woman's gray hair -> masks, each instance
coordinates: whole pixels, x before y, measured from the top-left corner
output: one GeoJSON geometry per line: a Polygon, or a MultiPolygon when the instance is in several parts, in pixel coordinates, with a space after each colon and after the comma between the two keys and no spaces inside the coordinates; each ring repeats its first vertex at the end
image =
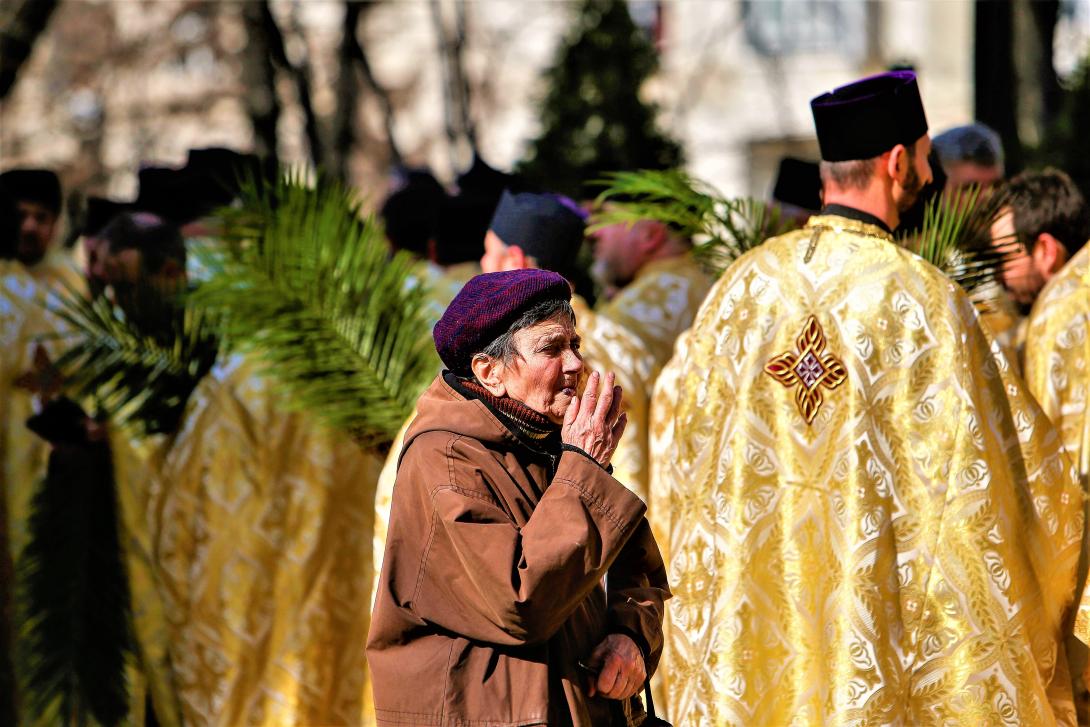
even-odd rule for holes
{"type": "Polygon", "coordinates": [[[473,354],[473,359],[481,355],[507,362],[511,360],[517,353],[514,341],[514,336],[518,331],[558,317],[575,327],[576,319],[574,311],[568,300],[553,298],[535,304],[523,312],[521,316],[510,325],[508,329],[481,350],[473,354]]]}

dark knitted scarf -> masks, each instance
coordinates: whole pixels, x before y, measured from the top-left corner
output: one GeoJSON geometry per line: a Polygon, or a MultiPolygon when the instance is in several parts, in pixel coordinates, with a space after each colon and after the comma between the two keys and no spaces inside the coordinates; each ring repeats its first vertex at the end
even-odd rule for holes
{"type": "Polygon", "coordinates": [[[517,400],[507,397],[497,397],[474,380],[458,377],[448,371],[445,375],[446,381],[457,391],[467,398],[481,400],[500,419],[502,423],[518,435],[542,447],[550,448],[550,438],[555,439],[558,444],[560,427],[545,416],[517,400]]]}

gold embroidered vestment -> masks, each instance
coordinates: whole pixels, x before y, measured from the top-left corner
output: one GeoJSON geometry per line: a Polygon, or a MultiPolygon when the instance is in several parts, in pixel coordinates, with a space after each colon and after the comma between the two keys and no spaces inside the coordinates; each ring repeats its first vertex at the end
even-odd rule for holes
{"type": "Polygon", "coordinates": [[[660,671],[666,673],[667,717],[681,725],[854,724],[1068,724],[1074,719],[1062,637],[1063,621],[1072,601],[1084,501],[1055,430],[998,351],[993,357],[968,297],[935,268],[898,246],[878,227],[835,216],[817,216],[803,229],[770,240],[738,260],[717,283],[657,383],[652,409],[651,517],[676,596],[667,611],[667,646],[660,671]],[[808,350],[827,372],[842,366],[835,388],[814,383],[820,372],[811,360],[803,366],[822,399],[820,406],[800,410],[797,379],[793,386],[764,368],[787,352],[797,366],[808,350]]]}

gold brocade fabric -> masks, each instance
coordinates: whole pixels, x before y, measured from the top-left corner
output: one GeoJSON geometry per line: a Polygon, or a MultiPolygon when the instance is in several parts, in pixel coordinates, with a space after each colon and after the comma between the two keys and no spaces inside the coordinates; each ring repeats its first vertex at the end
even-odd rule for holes
{"type": "Polygon", "coordinates": [[[647,502],[648,496],[648,419],[651,396],[655,380],[670,357],[677,337],[688,328],[712,283],[688,254],[678,257],[651,262],[642,267],[636,278],[610,301],[598,307],[587,327],[579,320],[583,335],[583,348],[588,364],[603,372],[613,371],[622,389],[628,421],[625,432],[611,462],[615,477],[647,502]]]}
{"type": "Polygon", "coordinates": [[[0,404],[0,482],[3,486],[8,519],[11,556],[16,560],[26,542],[30,500],[45,472],[48,458],[48,445],[24,426],[27,418],[34,413],[36,405],[35,394],[16,384],[17,379],[33,372],[35,348],[40,344],[51,360],[55,360],[66,343],[54,337],[67,331],[66,323],[46,308],[54,306],[55,295],[67,285],[79,292],[84,287],[78,272],[63,253],[54,252],[38,264],[29,268],[16,261],[0,261],[0,404]]]}
{"type": "MultiPolygon", "coordinates": [[[[137,610],[137,627],[154,697],[162,697],[162,683],[171,684],[184,725],[356,725],[373,723],[365,683],[367,671],[363,647],[369,622],[374,487],[382,460],[303,414],[285,411],[282,396],[244,359],[236,357],[215,368],[193,393],[180,432],[146,460],[152,464],[143,489],[121,483],[123,517],[135,541],[129,560],[138,564],[144,550],[151,566],[134,570],[134,596],[138,598],[153,583],[161,604],[137,610]]],[[[156,706],[169,714],[174,705],[156,706]]]]}
{"type": "Polygon", "coordinates": [[[989,339],[995,341],[1001,348],[1008,362],[1021,374],[1024,352],[1028,319],[1020,313],[1018,307],[1007,292],[997,281],[992,281],[981,286],[970,296],[978,312],[982,329],[989,339]]]}
{"type": "MultiPolygon", "coordinates": [[[[1045,287],[1034,304],[1029,320],[1026,349],[1026,381],[1043,408],[1059,429],[1066,448],[1079,469],[1084,487],[1088,486],[1090,475],[1090,245],[1085,245],[1045,287]]],[[[1090,591],[1084,590],[1075,626],[1075,635],[1084,642],[1090,644],[1090,591]]]]}
{"type": "Polygon", "coordinates": [[[997,350],[990,350],[969,300],[955,284],[875,227],[836,216],[817,216],[805,228],[768,241],[736,262],[716,284],[656,385],[652,417],[652,521],[667,561],[676,598],[668,610],[667,645],[660,669],[668,674],[666,717],[683,725],[892,724],[1052,724],[1074,722],[1062,627],[1072,599],[1084,501],[1056,432],[997,350]],[[774,377],[765,367],[786,352],[793,356],[795,380],[774,377]],[[799,387],[822,393],[810,425],[799,387]]]}
{"type": "Polygon", "coordinates": [[[138,436],[124,428],[110,427],[110,439],[126,568],[129,581],[133,625],[139,663],[137,673],[130,675],[130,723],[136,727],[147,723],[143,710],[145,697],[150,695],[158,723],[164,727],[180,727],[184,724],[179,696],[174,690],[169,655],[170,634],[154,561],[152,519],[148,517],[150,503],[148,482],[161,467],[162,458],[169,450],[170,438],[164,435],[138,436]]]}

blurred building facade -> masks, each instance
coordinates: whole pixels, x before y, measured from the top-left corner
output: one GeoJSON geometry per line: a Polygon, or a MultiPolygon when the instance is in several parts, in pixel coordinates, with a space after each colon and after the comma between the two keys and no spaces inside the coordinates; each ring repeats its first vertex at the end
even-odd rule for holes
{"type": "MultiPolygon", "coordinates": [[[[816,156],[808,99],[861,75],[899,64],[916,67],[933,131],[971,120],[973,109],[973,1],[930,2],[911,0],[790,0],[668,1],[632,0],[630,11],[655,39],[661,58],[660,72],[643,91],[662,107],[661,125],[684,144],[690,171],[729,194],[766,195],[780,155],[816,156]]],[[[245,3],[203,3],[190,0],[132,1],[62,0],[0,112],[0,165],[35,164],[57,168],[68,186],[121,197],[134,195],[139,165],[183,163],[188,148],[215,145],[255,149],[253,110],[272,100],[261,84],[261,65],[245,3]]],[[[376,85],[350,100],[349,117],[356,134],[347,156],[348,177],[373,199],[383,196],[392,154],[387,128],[404,162],[430,165],[446,180],[468,164],[473,146],[494,166],[507,167],[521,158],[537,129],[536,106],[545,93],[540,80],[579,3],[548,0],[393,0],[368,4],[356,32],[376,85]]],[[[346,100],[338,81],[346,3],[331,0],[270,0],[290,65],[300,73],[277,74],[274,99],[280,106],[276,145],[282,162],[308,163],[307,122],[295,83],[301,76],[309,86],[313,116],[328,135],[346,100]]],[[[1090,13],[1072,15],[1062,37],[1090,38],[1090,13]]],[[[1085,9],[1090,0],[1064,0],[1085,9]]]]}

